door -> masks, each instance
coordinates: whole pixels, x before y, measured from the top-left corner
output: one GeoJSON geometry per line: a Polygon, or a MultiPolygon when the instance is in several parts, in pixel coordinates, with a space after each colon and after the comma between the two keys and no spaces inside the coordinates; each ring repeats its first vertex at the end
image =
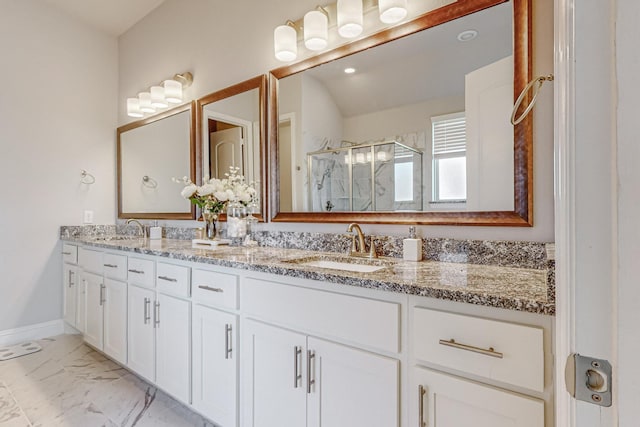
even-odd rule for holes
{"type": "Polygon", "coordinates": [[[239,173],[244,175],[245,167],[243,128],[237,126],[226,129],[216,131],[210,133],[211,170],[213,177],[223,178],[225,173],[228,173],[230,167],[240,167],[239,173]]]}
{"type": "Polygon", "coordinates": [[[235,315],[195,304],[193,311],[192,341],[193,345],[193,367],[192,371],[193,383],[193,405],[197,410],[222,427],[237,426],[237,392],[238,360],[236,340],[237,332],[235,315]]]}
{"type": "Polygon", "coordinates": [[[630,35],[637,26],[638,2],[582,2],[558,0],[556,4],[554,90],[555,94],[555,174],[556,310],[556,426],[593,427],[637,425],[639,393],[637,385],[637,351],[632,346],[627,353],[619,346],[624,333],[618,328],[627,327],[629,343],[637,343],[637,302],[639,298],[637,282],[638,251],[636,246],[638,234],[637,217],[638,198],[637,135],[637,50],[630,35]],[[613,406],[608,408],[573,399],[565,390],[564,369],[570,352],[610,361],[617,384],[613,396],[613,406]],[[616,50],[616,42],[627,47],[616,50]],[[622,372],[623,358],[628,371],[622,372]]]}
{"type": "Polygon", "coordinates": [[[399,361],[312,337],[307,340],[310,373],[308,374],[313,384],[308,393],[308,427],[336,427],[340,426],[359,427],[391,427],[399,425],[399,361]]]}
{"type": "Polygon", "coordinates": [[[110,279],[104,279],[104,352],[113,359],[123,364],[127,363],[127,287],[126,283],[110,279]]]}
{"type": "Polygon", "coordinates": [[[191,321],[191,302],[159,293],[155,305],[156,343],[156,384],[165,391],[185,403],[190,403],[191,377],[190,373],[191,321]]]}
{"type": "Polygon", "coordinates": [[[64,297],[63,316],[65,322],[76,328],[77,320],[78,287],[77,267],[64,263],[63,266],[63,293],[64,297]]]}
{"type": "Polygon", "coordinates": [[[253,321],[247,319],[243,332],[244,377],[243,386],[244,393],[243,402],[243,426],[248,427],[302,427],[306,425],[306,337],[301,334],[253,321]]]}
{"type": "Polygon", "coordinates": [[[464,426],[483,427],[544,427],[544,401],[527,397],[427,369],[414,367],[411,375],[410,398],[410,414],[409,425],[429,427],[460,427],[464,426]]]}
{"type": "Polygon", "coordinates": [[[86,317],[86,281],[82,280],[80,274],[80,269],[76,267],[77,281],[77,286],[76,284],[77,292],[76,321],[76,325],[75,328],[80,332],[84,333],[85,329],[86,317]]]}
{"type": "Polygon", "coordinates": [[[155,332],[153,318],[153,306],[155,299],[155,292],[151,290],[132,285],[129,285],[128,296],[128,340],[127,351],[128,355],[127,366],[140,375],[152,382],[155,382],[155,332]]]}
{"type": "Polygon", "coordinates": [[[84,340],[89,344],[100,350],[103,350],[103,317],[104,289],[103,278],[93,273],[82,272],[83,284],[86,290],[86,318],[84,336],[84,340]]]}

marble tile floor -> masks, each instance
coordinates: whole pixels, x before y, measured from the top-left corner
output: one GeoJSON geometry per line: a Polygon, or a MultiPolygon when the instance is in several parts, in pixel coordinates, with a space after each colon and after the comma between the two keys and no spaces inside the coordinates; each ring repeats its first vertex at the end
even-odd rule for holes
{"type": "Polygon", "coordinates": [[[62,335],[37,341],[44,347],[42,351],[0,363],[0,427],[137,427],[150,426],[157,427],[214,427],[211,423],[191,411],[183,405],[84,344],[79,335],[62,335]]]}

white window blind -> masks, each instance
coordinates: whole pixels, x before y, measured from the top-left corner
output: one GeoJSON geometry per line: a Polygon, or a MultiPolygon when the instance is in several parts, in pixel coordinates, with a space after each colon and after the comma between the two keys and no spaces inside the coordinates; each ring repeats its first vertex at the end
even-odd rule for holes
{"type": "Polygon", "coordinates": [[[432,117],[433,156],[435,156],[459,153],[464,153],[466,150],[466,120],[464,112],[440,116],[432,117]]]}

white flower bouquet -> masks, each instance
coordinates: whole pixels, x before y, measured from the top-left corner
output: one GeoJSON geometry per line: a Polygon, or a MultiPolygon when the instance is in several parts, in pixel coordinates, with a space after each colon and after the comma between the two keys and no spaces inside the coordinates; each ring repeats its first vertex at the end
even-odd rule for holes
{"type": "Polygon", "coordinates": [[[201,186],[195,185],[189,178],[185,177],[176,181],[184,184],[185,186],[181,192],[182,196],[201,208],[203,212],[211,213],[217,215],[224,212],[229,202],[239,202],[245,206],[254,200],[257,194],[254,183],[246,183],[244,176],[238,174],[239,167],[230,167],[229,173],[225,174],[226,178],[222,179],[215,178],[203,177],[203,181],[201,186]]]}

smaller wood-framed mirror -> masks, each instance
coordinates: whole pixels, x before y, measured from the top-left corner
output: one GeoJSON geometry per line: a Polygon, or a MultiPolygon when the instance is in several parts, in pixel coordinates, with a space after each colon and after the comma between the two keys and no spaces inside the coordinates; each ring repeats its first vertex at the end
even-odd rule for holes
{"type": "Polygon", "coordinates": [[[171,179],[186,177],[196,180],[195,124],[194,101],[145,119],[133,122],[117,128],[118,218],[167,219],[186,220],[195,219],[195,209],[190,202],[180,195],[181,187],[171,179]]]}
{"type": "Polygon", "coordinates": [[[261,75],[202,97],[196,101],[196,151],[197,155],[196,166],[197,184],[201,185],[204,175],[217,178],[224,178],[224,174],[228,172],[230,166],[239,167],[239,174],[244,176],[247,182],[255,182],[260,204],[260,214],[253,214],[260,221],[265,221],[267,201],[266,146],[266,110],[267,106],[266,93],[266,75],[261,75]]]}

